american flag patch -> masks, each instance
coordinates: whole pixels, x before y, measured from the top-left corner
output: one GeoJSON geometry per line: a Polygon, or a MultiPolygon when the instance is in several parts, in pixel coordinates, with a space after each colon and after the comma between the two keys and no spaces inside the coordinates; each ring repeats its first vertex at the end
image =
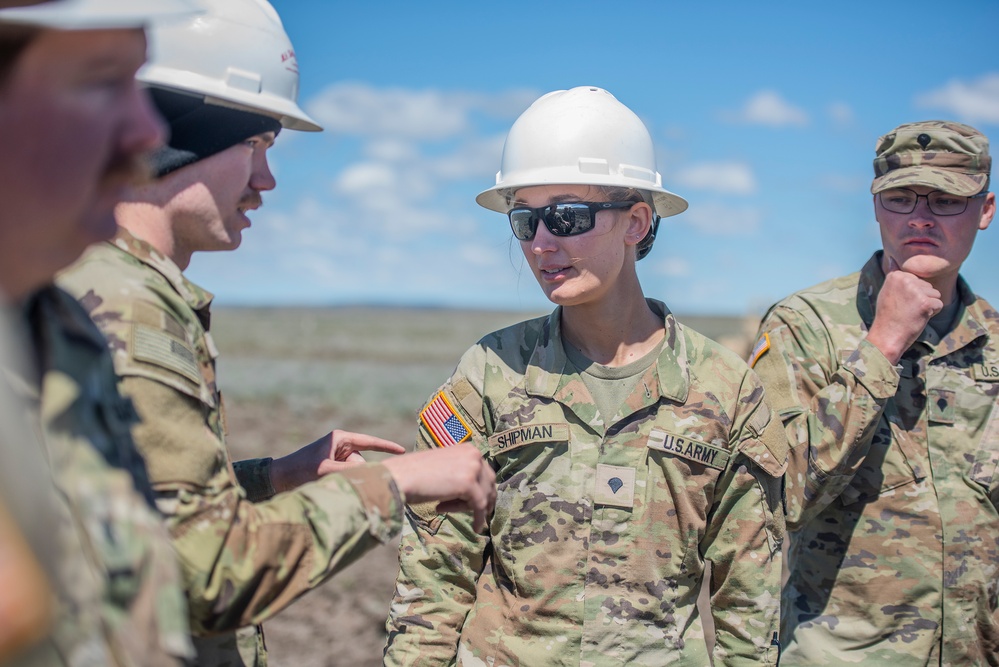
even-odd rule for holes
{"type": "Polygon", "coordinates": [[[471,434],[471,428],[461,419],[448,400],[442,390],[423,410],[420,414],[420,418],[436,442],[439,447],[446,447],[460,443],[469,438],[471,434]]]}
{"type": "Polygon", "coordinates": [[[753,368],[761,356],[770,349],[771,345],[768,333],[764,333],[753,349],[750,356],[750,367],[753,368]]]}

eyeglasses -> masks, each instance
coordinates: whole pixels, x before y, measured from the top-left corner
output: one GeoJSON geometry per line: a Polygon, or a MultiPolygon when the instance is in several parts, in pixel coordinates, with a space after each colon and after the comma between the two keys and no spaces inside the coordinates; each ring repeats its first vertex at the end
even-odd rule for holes
{"type": "Polygon", "coordinates": [[[515,237],[522,241],[529,241],[535,237],[539,220],[543,220],[546,227],[553,235],[562,237],[581,234],[594,229],[596,216],[599,211],[617,209],[629,208],[640,202],[634,201],[624,202],[576,202],[551,204],[540,208],[518,207],[509,211],[508,216],[515,237]]]}
{"type": "Polygon", "coordinates": [[[903,188],[895,188],[879,193],[881,205],[887,210],[895,213],[906,214],[913,212],[920,198],[925,198],[931,212],[936,215],[943,216],[952,216],[964,213],[971,199],[984,197],[989,193],[983,192],[970,196],[955,195],[937,190],[931,192],[925,195],[918,194],[911,190],[903,188]]]}

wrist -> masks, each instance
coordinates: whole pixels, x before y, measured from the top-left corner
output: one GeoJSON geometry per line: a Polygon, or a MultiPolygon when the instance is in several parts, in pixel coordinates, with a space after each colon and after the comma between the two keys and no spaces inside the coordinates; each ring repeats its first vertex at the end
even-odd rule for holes
{"type": "Polygon", "coordinates": [[[867,341],[879,350],[893,366],[898,364],[905,349],[895,341],[884,339],[872,328],[867,337],[867,341]]]}
{"type": "Polygon", "coordinates": [[[287,460],[287,456],[272,460],[268,467],[269,479],[272,487],[276,493],[281,493],[290,490],[295,487],[294,480],[290,477],[292,473],[287,460]]]}

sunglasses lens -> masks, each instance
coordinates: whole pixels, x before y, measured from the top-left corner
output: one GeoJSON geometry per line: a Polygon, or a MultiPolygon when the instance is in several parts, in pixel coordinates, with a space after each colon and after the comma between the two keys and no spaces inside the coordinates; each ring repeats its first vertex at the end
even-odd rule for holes
{"type": "Polygon", "coordinates": [[[537,223],[537,219],[534,215],[534,210],[524,208],[522,209],[514,209],[509,212],[509,218],[512,230],[516,238],[522,241],[527,241],[532,239],[535,235],[537,223]]]}
{"type": "Polygon", "coordinates": [[[545,224],[554,236],[568,236],[585,233],[594,227],[594,217],[591,213],[589,206],[585,204],[559,204],[548,210],[545,215],[545,224]]]}

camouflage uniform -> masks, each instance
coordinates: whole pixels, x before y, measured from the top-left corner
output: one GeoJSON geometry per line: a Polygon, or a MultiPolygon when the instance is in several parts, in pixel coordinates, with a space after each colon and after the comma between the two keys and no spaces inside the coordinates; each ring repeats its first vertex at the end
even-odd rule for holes
{"type": "MultiPolygon", "coordinates": [[[[709,660],[702,626],[695,605],[707,560],[712,563],[711,595],[716,634],[715,665],[774,664],[784,518],[779,488],[787,453],[786,437],[763,401],[763,388],[744,363],[720,346],[678,323],[661,302],[648,302],[665,319],[666,339],[661,353],[612,420],[598,414],[583,380],[568,364],[560,333],[561,311],[490,334],[468,351],[431,405],[448,401],[452,423],[467,426],[471,439],[497,472],[498,494],[488,536],[476,535],[466,514],[437,516],[432,507],[414,507],[400,547],[401,570],[387,625],[390,634],[385,658],[388,665],[462,664],[473,665],[707,665],[709,660]]],[[[418,447],[434,447],[433,436],[422,418],[418,447]]]]}
{"type": "Polygon", "coordinates": [[[961,318],[943,339],[928,326],[895,368],[866,338],[884,279],[879,252],[858,272],[797,293],[775,305],[764,319],[754,367],[767,386],[769,405],[780,414],[792,445],[787,483],[790,579],[782,596],[783,665],[898,664],[999,665],[999,400],[999,314],[958,279],[961,318]]]}
{"type": "Polygon", "coordinates": [[[135,415],[131,402],[120,396],[104,339],[76,301],[56,288],[44,288],[26,303],[27,326],[36,357],[5,369],[12,389],[27,403],[29,418],[36,427],[56,492],[53,525],[49,526],[56,551],[52,575],[57,600],[56,617],[49,640],[13,664],[83,665],[177,665],[193,655],[182,588],[170,542],[154,508],[142,461],[129,434],[135,415]]]}
{"type": "Polygon", "coordinates": [[[94,246],[59,279],[76,296],[107,335],[123,392],[132,398],[143,421],[135,430],[136,441],[146,460],[159,507],[167,516],[185,578],[199,658],[203,664],[265,664],[262,635],[252,627],[240,634],[238,647],[231,631],[262,622],[376,545],[392,539],[402,528],[403,498],[383,465],[364,465],[272,497],[265,461],[254,460],[233,468],[226,446],[223,402],[215,380],[216,349],[209,332],[211,295],[187,280],[176,265],[145,242],[122,230],[113,241],[94,246]]]}

